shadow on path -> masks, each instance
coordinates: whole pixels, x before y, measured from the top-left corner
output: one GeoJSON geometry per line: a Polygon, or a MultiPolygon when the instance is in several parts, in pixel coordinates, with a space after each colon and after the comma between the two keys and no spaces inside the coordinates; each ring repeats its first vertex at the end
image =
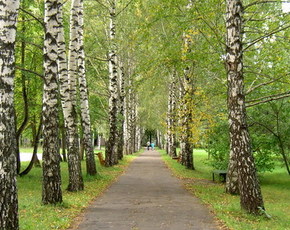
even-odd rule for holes
{"type": "Polygon", "coordinates": [[[205,206],[200,204],[200,201],[183,188],[182,184],[177,178],[173,177],[163,162],[160,155],[157,151],[146,151],[133,161],[124,175],[120,176],[119,180],[116,182],[86,210],[82,221],[76,229],[81,230],[156,230],[160,229],[169,230],[183,230],[196,229],[200,230],[211,229],[209,230],[219,229],[212,215],[205,206]]]}

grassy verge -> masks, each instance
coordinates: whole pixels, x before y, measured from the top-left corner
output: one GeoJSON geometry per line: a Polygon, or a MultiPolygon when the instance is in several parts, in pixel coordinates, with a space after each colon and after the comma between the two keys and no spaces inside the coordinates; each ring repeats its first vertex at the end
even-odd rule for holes
{"type": "MultiPolygon", "coordinates": [[[[98,171],[98,175],[94,177],[90,176],[84,176],[85,190],[77,193],[72,193],[65,190],[68,184],[68,176],[67,163],[61,163],[63,198],[64,202],[59,205],[42,205],[41,200],[42,172],[42,168],[35,168],[26,176],[18,178],[19,213],[20,223],[20,230],[30,230],[39,229],[43,230],[62,229],[67,229],[73,221],[82,211],[85,208],[90,204],[95,197],[100,195],[111,183],[115,181],[118,176],[123,173],[131,161],[134,159],[135,156],[125,156],[123,160],[117,165],[113,167],[101,167],[98,163],[97,167],[98,171]]],[[[83,161],[82,164],[83,172],[85,172],[85,164],[83,161]]],[[[28,162],[24,162],[22,167],[24,168],[27,166],[28,162]]]]}
{"type": "Polygon", "coordinates": [[[194,150],[194,158],[196,169],[195,171],[186,169],[181,165],[166,155],[165,151],[161,151],[163,158],[170,169],[173,171],[174,175],[185,181],[187,189],[202,200],[205,204],[209,205],[210,209],[214,212],[216,216],[227,228],[237,230],[251,229],[252,230],[283,230],[290,229],[290,201],[289,197],[290,191],[290,178],[284,169],[278,168],[271,173],[265,173],[260,178],[263,196],[267,213],[271,215],[271,219],[261,216],[256,216],[248,215],[240,209],[239,201],[239,197],[229,195],[224,192],[224,184],[220,183],[213,183],[212,180],[211,167],[205,164],[207,157],[205,150],[194,150]]]}
{"type": "MultiPolygon", "coordinates": [[[[23,153],[33,153],[33,148],[31,147],[20,147],[20,152],[23,153]]],[[[103,146],[101,150],[95,149],[96,154],[98,152],[105,152],[105,150],[103,146]]],[[[38,147],[38,153],[42,153],[42,147],[40,147],[42,146],[38,147]]],[[[62,152],[62,150],[60,147],[60,152],[62,152]]]]}

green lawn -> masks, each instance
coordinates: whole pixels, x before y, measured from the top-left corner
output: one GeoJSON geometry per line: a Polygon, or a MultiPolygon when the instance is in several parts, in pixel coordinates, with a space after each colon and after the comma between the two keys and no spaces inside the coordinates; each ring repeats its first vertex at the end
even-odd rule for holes
{"type": "MultiPolygon", "coordinates": [[[[21,153],[33,153],[33,148],[31,147],[21,147],[20,150],[21,153]]],[[[103,146],[101,150],[99,150],[95,149],[95,153],[100,152],[104,152],[105,150],[103,146]]],[[[37,154],[38,153],[42,153],[42,147],[40,147],[39,146],[37,154]]],[[[62,149],[60,149],[60,152],[62,152],[62,149]]]]}
{"type": "Polygon", "coordinates": [[[290,229],[290,178],[285,169],[277,168],[273,172],[260,175],[261,186],[265,204],[266,212],[273,217],[270,220],[263,216],[256,216],[248,215],[240,209],[239,201],[239,197],[229,195],[224,192],[224,184],[220,183],[212,183],[212,168],[205,163],[207,159],[207,153],[203,150],[194,150],[194,160],[196,171],[188,170],[165,154],[165,151],[161,150],[163,158],[168,166],[174,173],[178,177],[185,181],[187,189],[201,199],[205,204],[209,205],[210,208],[221,221],[221,225],[226,225],[229,229],[240,230],[250,229],[253,230],[283,230],[290,229]]]}
{"type": "MultiPolygon", "coordinates": [[[[90,204],[94,198],[102,193],[119,175],[123,173],[126,168],[135,156],[125,156],[118,166],[110,167],[101,167],[97,161],[98,175],[94,177],[90,176],[84,176],[85,190],[81,192],[73,193],[65,190],[68,183],[68,176],[67,163],[63,162],[61,165],[63,197],[64,202],[59,205],[42,205],[41,200],[42,168],[33,168],[31,172],[26,176],[18,178],[19,213],[20,223],[20,230],[34,230],[39,229],[43,230],[62,229],[67,229],[70,225],[75,217],[80,214],[81,211],[90,204]]],[[[83,174],[85,174],[85,163],[82,161],[82,166],[83,174]]],[[[27,166],[28,162],[23,162],[22,166],[23,170],[27,166]]]]}

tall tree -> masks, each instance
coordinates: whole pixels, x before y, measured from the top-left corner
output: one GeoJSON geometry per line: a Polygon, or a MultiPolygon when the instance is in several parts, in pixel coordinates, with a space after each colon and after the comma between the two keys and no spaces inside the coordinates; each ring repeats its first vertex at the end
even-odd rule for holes
{"type": "Polygon", "coordinates": [[[70,122],[71,123],[67,124],[70,130],[69,136],[68,140],[73,142],[69,143],[68,152],[69,181],[68,190],[71,191],[79,191],[84,189],[83,179],[82,174],[80,157],[79,152],[79,148],[77,128],[77,91],[78,63],[77,65],[79,43],[78,32],[80,28],[78,16],[78,13],[80,5],[80,0],[74,0],[71,2],[70,25],[70,39],[69,43],[68,66],[68,74],[69,90],[70,92],[66,99],[70,100],[71,105],[70,114],[70,122]]]}
{"type": "Polygon", "coordinates": [[[168,98],[168,102],[167,121],[167,154],[172,157],[176,157],[177,156],[176,151],[176,115],[175,117],[176,109],[176,92],[177,86],[176,88],[177,83],[176,78],[177,78],[175,69],[174,72],[170,78],[169,89],[168,98]]]}
{"type": "Polygon", "coordinates": [[[91,175],[95,175],[97,173],[95,160],[93,146],[92,137],[91,124],[89,104],[88,93],[88,89],[86,77],[85,60],[84,43],[83,39],[84,27],[83,4],[83,0],[80,0],[80,3],[78,13],[79,27],[78,31],[79,47],[78,63],[79,81],[80,100],[81,114],[81,122],[83,133],[83,138],[84,146],[86,154],[86,160],[87,174],[91,175]]]}
{"type": "MultiPolygon", "coordinates": [[[[189,33],[187,31],[183,33],[183,59],[185,63],[185,67],[183,71],[183,77],[180,82],[181,88],[181,96],[180,101],[181,107],[180,120],[181,128],[180,132],[181,148],[181,163],[185,165],[189,169],[194,169],[193,158],[193,152],[192,133],[191,129],[192,117],[193,116],[192,111],[192,102],[194,96],[193,75],[193,69],[189,62],[188,55],[190,55],[192,51],[191,49],[192,43],[192,39],[189,33]]],[[[189,0],[186,8],[189,12],[193,5],[193,1],[189,0]]]]}
{"type": "Polygon", "coordinates": [[[186,166],[186,168],[190,169],[194,169],[193,156],[192,132],[191,127],[193,121],[192,120],[192,106],[193,102],[192,102],[194,94],[193,86],[193,82],[191,74],[192,73],[190,67],[186,67],[184,71],[184,75],[182,83],[181,81],[182,87],[182,94],[180,104],[180,138],[182,146],[181,151],[181,163],[186,166]]]}
{"type": "MultiPolygon", "coordinates": [[[[16,132],[17,160],[17,172],[19,175],[20,171],[21,164],[20,157],[20,152],[19,145],[20,137],[26,126],[28,122],[29,114],[28,98],[27,93],[26,78],[26,74],[23,70],[21,73],[22,94],[22,96],[24,104],[23,110],[24,114],[24,117],[21,124],[17,130],[16,132]]],[[[25,65],[26,54],[25,52],[26,48],[26,44],[23,39],[21,42],[21,66],[24,67],[25,65]]],[[[24,14],[22,14],[21,21],[22,19],[22,24],[21,31],[25,37],[26,29],[26,24],[24,14]]],[[[25,1],[22,1],[22,8],[25,8],[25,1]]]]}
{"type": "Polygon", "coordinates": [[[1,0],[0,3],[0,79],[0,121],[1,119],[0,128],[0,172],[1,176],[0,185],[1,196],[0,215],[0,229],[19,229],[18,220],[18,203],[16,183],[16,141],[14,109],[13,98],[14,94],[13,89],[15,70],[15,47],[16,23],[18,14],[19,2],[18,0],[1,0]]]}
{"type": "Polygon", "coordinates": [[[106,166],[112,166],[118,162],[116,162],[117,150],[117,123],[118,101],[118,74],[117,65],[116,42],[115,40],[116,36],[116,0],[112,0],[110,3],[110,16],[109,39],[109,55],[108,59],[109,61],[108,65],[109,69],[109,123],[109,137],[107,142],[106,151],[106,166]]]}
{"type": "Polygon", "coordinates": [[[118,118],[119,123],[118,128],[118,143],[117,152],[118,158],[120,161],[123,157],[124,149],[124,124],[125,120],[124,118],[125,112],[124,114],[125,104],[125,78],[124,67],[121,60],[119,60],[118,63],[119,63],[118,68],[119,66],[118,77],[118,85],[119,91],[118,89],[119,97],[119,103],[118,110],[119,108],[118,115],[119,113],[118,118]]]}
{"type": "Polygon", "coordinates": [[[44,19],[45,27],[44,52],[44,74],[45,72],[44,81],[43,104],[43,178],[42,201],[45,204],[54,204],[62,202],[61,180],[60,167],[59,145],[58,132],[58,88],[57,79],[58,67],[57,63],[58,57],[58,44],[57,40],[59,23],[58,22],[58,0],[45,0],[45,15],[44,19]]]}
{"type": "Polygon", "coordinates": [[[230,133],[230,150],[231,160],[229,164],[229,171],[230,173],[233,167],[237,167],[241,207],[250,213],[258,214],[264,207],[262,196],[258,179],[256,174],[256,170],[252,152],[246,117],[245,96],[243,90],[244,86],[243,71],[243,47],[242,43],[243,33],[243,4],[241,0],[227,0],[226,29],[227,29],[226,52],[226,63],[228,87],[228,110],[230,133]]]}

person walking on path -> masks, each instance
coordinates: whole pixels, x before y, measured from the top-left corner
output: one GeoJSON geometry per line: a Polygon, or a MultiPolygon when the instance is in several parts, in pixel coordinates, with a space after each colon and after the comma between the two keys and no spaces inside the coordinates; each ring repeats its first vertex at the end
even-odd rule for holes
{"type": "Polygon", "coordinates": [[[215,230],[219,229],[218,225],[214,222],[214,217],[209,211],[206,206],[202,205],[199,200],[191,195],[183,186],[180,180],[172,176],[170,171],[165,165],[157,151],[146,151],[135,159],[128,168],[126,173],[121,176],[117,182],[116,182],[86,210],[82,221],[76,229],[81,230],[134,230],[157,230],[161,229],[166,230],[215,230]]]}
{"type": "Polygon", "coordinates": [[[149,141],[147,143],[147,150],[150,150],[151,145],[149,141]]]}
{"type": "Polygon", "coordinates": [[[151,146],[151,150],[154,150],[155,145],[152,141],[151,146]]]}

